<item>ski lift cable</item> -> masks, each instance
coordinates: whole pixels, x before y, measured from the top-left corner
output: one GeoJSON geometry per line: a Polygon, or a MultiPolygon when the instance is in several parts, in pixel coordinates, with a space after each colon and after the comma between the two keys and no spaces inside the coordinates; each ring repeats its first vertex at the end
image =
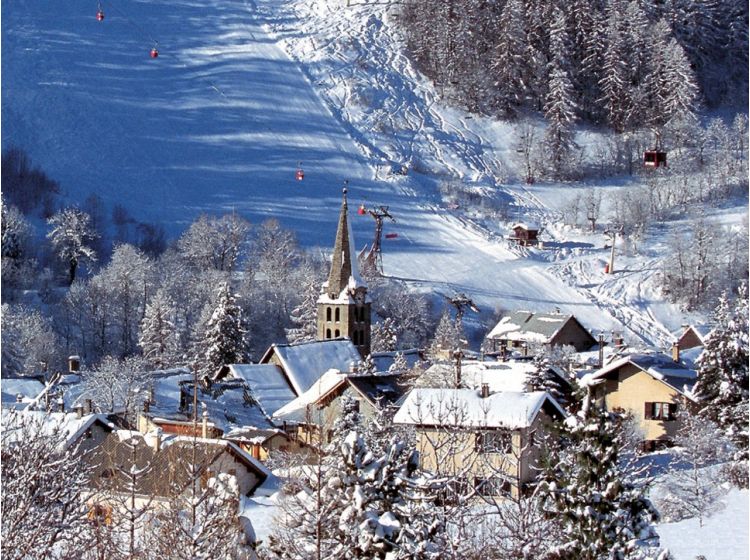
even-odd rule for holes
{"type": "MultiPolygon", "coordinates": [[[[118,13],[132,25],[142,36],[146,38],[156,47],[159,43],[149,32],[144,29],[139,25],[127,14],[116,4],[114,2],[109,4],[110,7],[118,13]]],[[[102,0],[98,0],[99,9],[103,9],[101,1],[102,0]]]]}

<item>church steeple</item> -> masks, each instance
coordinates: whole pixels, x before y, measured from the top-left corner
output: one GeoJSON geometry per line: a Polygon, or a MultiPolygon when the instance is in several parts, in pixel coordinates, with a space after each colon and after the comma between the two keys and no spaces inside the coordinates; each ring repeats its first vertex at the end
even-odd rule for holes
{"type": "Polygon", "coordinates": [[[370,352],[371,321],[370,314],[371,304],[367,295],[367,287],[359,275],[356,257],[352,258],[352,249],[354,244],[348,219],[347,192],[345,187],[341,207],[328,280],[323,286],[318,300],[317,335],[318,341],[343,337],[349,337],[364,359],[370,352]]]}
{"type": "Polygon", "coordinates": [[[347,189],[343,188],[343,201],[342,202],[332,258],[331,268],[328,280],[327,292],[331,298],[335,298],[339,296],[349,283],[349,279],[352,275],[352,266],[350,240],[348,218],[347,189]]]}

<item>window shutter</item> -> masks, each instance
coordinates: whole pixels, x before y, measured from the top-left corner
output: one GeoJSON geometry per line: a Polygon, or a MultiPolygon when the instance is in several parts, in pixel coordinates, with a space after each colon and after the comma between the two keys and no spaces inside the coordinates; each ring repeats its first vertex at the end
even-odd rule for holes
{"type": "Polygon", "coordinates": [[[647,402],[645,403],[644,418],[645,419],[652,419],[653,403],[647,402]]]}
{"type": "Polygon", "coordinates": [[[676,420],[677,413],[678,409],[678,403],[670,403],[669,406],[669,420],[676,420]]]}

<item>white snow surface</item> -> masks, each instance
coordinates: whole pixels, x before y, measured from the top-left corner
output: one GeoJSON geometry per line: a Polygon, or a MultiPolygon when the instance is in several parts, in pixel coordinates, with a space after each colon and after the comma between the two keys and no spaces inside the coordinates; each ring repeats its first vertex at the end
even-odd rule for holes
{"type": "Polygon", "coordinates": [[[721,499],[723,508],[704,520],[704,524],[701,528],[697,517],[674,523],[661,524],[657,527],[662,547],[668,548],[676,560],[693,560],[700,554],[711,560],[741,560],[750,558],[750,544],[748,540],[748,524],[750,519],[748,490],[733,489],[721,499]]]}
{"type": "MultiPolygon", "coordinates": [[[[475,389],[450,389],[416,388],[410,392],[405,401],[394,417],[393,423],[433,426],[490,427],[514,429],[529,427],[546,400],[552,402],[553,406],[560,407],[544,392],[503,392],[491,394],[484,399],[475,389]]],[[[560,409],[561,415],[566,414],[560,409]]]]}
{"type": "MultiPolygon", "coordinates": [[[[207,0],[198,3],[161,1],[108,3],[106,19],[98,23],[91,2],[2,1],[2,147],[19,146],[29,154],[33,163],[60,182],[66,202],[80,204],[91,192],[100,195],[106,205],[123,204],[137,220],[162,224],[176,237],[201,213],[220,214],[235,211],[256,224],[272,216],[292,229],[305,247],[332,247],[341,190],[346,179],[352,204],[387,205],[398,222],[385,224],[385,232],[399,233],[396,239],[384,239],[383,260],[385,274],[405,280],[416,290],[441,294],[466,293],[488,316],[498,307],[545,312],[556,308],[575,315],[589,330],[618,330],[637,342],[666,346],[678,325],[694,321],[663,300],[654,281],[660,265],[659,252],[619,256],[615,274],[602,274],[608,255],[602,234],[585,234],[560,225],[560,204],[582,186],[538,183],[530,187],[518,179],[512,123],[498,122],[443,106],[432,84],[420,75],[402,51],[403,41],[394,25],[398,3],[355,3],[349,8],[330,0],[207,0]],[[436,191],[440,181],[457,181],[512,202],[515,215],[507,223],[493,217],[490,224],[446,206],[436,191]],[[545,249],[523,249],[506,242],[503,234],[513,222],[538,223],[545,230],[545,249]],[[159,58],[149,58],[149,50],[158,42],[159,58]],[[294,180],[298,164],[304,171],[304,181],[294,180]]],[[[351,216],[352,230],[361,241],[372,239],[372,219],[351,216]]],[[[746,213],[722,211],[706,218],[738,224],[746,213]]],[[[596,189],[606,194],[623,186],[619,179],[597,183],[596,189]]],[[[596,148],[597,133],[581,132],[579,144],[596,148]]]]}

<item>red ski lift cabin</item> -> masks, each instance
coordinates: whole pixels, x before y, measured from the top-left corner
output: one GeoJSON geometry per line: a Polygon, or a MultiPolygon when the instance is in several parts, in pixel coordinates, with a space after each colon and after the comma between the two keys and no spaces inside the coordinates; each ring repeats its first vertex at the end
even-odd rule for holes
{"type": "Polygon", "coordinates": [[[97,21],[103,21],[105,17],[104,12],[100,9],[99,9],[96,14],[96,17],[97,21]]]}
{"type": "Polygon", "coordinates": [[[644,166],[657,168],[660,167],[667,167],[667,152],[660,151],[656,150],[648,150],[644,152],[644,166]]]}
{"type": "Polygon", "coordinates": [[[153,58],[157,58],[159,55],[158,51],[156,47],[155,47],[151,49],[150,53],[150,57],[153,58]]]}
{"type": "Polygon", "coordinates": [[[357,213],[359,214],[357,215],[365,215],[366,213],[366,208],[364,204],[361,204],[358,209],[357,213]]]}
{"type": "Polygon", "coordinates": [[[297,169],[295,175],[296,180],[301,181],[304,179],[304,171],[301,169],[297,169]]]}
{"type": "Polygon", "coordinates": [[[398,234],[396,233],[389,233],[385,234],[385,236],[386,239],[394,239],[398,238],[398,234]]]}

